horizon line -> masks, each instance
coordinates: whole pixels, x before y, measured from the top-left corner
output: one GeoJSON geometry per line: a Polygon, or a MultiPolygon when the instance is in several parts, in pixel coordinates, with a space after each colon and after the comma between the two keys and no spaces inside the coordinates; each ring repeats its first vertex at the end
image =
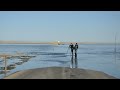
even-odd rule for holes
{"type": "MultiPolygon", "coordinates": [[[[15,41],[11,40],[6,41],[4,40],[0,40],[0,44],[59,44],[57,43],[62,44],[66,44],[73,43],[86,44],[116,44],[113,42],[79,42],[75,41],[77,42],[73,41],[17,41],[13,40],[15,41]]],[[[116,43],[119,44],[120,44],[120,43],[116,43]]]]}

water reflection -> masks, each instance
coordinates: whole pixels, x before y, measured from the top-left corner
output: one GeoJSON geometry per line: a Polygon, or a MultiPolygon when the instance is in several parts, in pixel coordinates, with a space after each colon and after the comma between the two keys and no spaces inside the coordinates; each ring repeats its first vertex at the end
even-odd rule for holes
{"type": "Polygon", "coordinates": [[[73,56],[72,54],[71,61],[71,68],[75,67],[73,65],[73,56]]]}
{"type": "Polygon", "coordinates": [[[78,68],[77,55],[76,53],[75,55],[75,59],[73,55],[71,57],[71,68],[78,68]]]}
{"type": "Polygon", "coordinates": [[[77,56],[77,53],[75,56],[75,68],[78,68],[77,56]]]}

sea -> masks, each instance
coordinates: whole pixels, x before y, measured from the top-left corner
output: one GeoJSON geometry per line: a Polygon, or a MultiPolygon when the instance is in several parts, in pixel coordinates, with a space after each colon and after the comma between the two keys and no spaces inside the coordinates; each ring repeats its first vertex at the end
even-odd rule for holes
{"type": "MultiPolygon", "coordinates": [[[[79,47],[77,51],[77,56],[72,56],[71,51],[69,47],[69,45],[61,45],[43,44],[0,44],[0,55],[6,54],[9,55],[29,56],[33,56],[27,60],[26,61],[19,57],[11,58],[7,58],[7,64],[8,66],[12,64],[13,64],[16,66],[8,71],[10,72],[7,72],[7,75],[23,70],[33,69],[37,68],[52,67],[62,67],[79,68],[88,69],[92,70],[101,71],[105,73],[113,76],[120,79],[120,45],[116,45],[116,52],[115,49],[115,45],[111,44],[79,44],[79,47]],[[73,62],[74,60],[78,61],[74,63],[73,62]],[[16,64],[19,63],[21,64],[16,64]],[[23,63],[20,63],[21,62],[23,63]]],[[[0,57],[0,72],[2,72],[2,67],[6,66],[5,65],[4,57],[0,57]]],[[[0,73],[0,79],[4,78],[6,74],[2,73],[0,73]]]]}

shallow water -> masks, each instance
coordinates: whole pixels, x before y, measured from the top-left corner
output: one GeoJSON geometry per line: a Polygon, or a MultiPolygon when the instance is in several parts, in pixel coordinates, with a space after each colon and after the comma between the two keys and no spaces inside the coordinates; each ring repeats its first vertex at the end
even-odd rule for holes
{"type": "MultiPolygon", "coordinates": [[[[9,45],[0,45],[0,54],[9,54],[13,55],[17,53],[24,55],[31,55],[36,56],[29,59],[29,60],[19,65],[16,65],[16,68],[12,69],[9,73],[6,74],[8,75],[17,71],[29,69],[45,67],[57,66],[64,67],[70,67],[72,66],[71,61],[72,57],[70,52],[70,48],[68,51],[68,45],[42,45],[44,44],[38,45],[39,44],[35,45],[34,44],[28,45],[11,45],[7,44],[9,45]]],[[[120,45],[117,45],[117,52],[115,56],[114,47],[116,46],[112,45],[90,45],[86,44],[86,45],[81,44],[80,46],[79,44],[78,54],[76,60],[77,58],[77,67],[79,68],[90,69],[100,71],[102,71],[110,75],[114,76],[118,78],[120,78],[120,45]]],[[[14,64],[21,61],[23,59],[13,58],[9,58],[11,59],[7,59],[7,64],[14,64]]],[[[4,66],[4,61],[3,63],[2,58],[0,58],[0,66],[4,66]]],[[[0,74],[0,78],[4,77],[4,74],[0,74]]],[[[75,57],[72,58],[75,59],[75,57]]]]}

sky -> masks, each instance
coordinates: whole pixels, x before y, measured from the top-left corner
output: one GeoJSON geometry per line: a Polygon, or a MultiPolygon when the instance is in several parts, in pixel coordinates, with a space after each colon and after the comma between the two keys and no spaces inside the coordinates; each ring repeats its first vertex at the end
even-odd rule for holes
{"type": "Polygon", "coordinates": [[[99,42],[114,43],[115,41],[115,36],[117,36],[117,42],[120,43],[120,11],[0,11],[0,40],[7,41],[30,41],[34,42],[49,41],[53,41],[72,42],[99,42]]]}

